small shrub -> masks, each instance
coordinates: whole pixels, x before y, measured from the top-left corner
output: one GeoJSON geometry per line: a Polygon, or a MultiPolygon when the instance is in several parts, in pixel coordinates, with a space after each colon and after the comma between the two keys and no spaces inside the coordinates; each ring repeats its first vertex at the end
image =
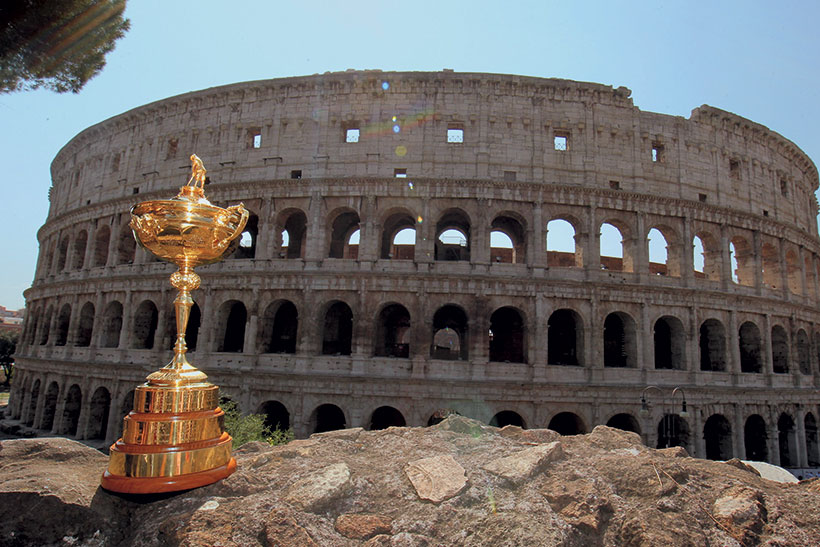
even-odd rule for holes
{"type": "Polygon", "coordinates": [[[224,421],[224,427],[233,440],[232,447],[235,449],[249,442],[258,441],[264,441],[271,445],[285,444],[294,439],[293,429],[284,430],[276,429],[272,431],[265,424],[265,416],[261,414],[254,414],[242,415],[237,407],[236,403],[228,399],[221,399],[220,406],[225,414],[224,421]]]}

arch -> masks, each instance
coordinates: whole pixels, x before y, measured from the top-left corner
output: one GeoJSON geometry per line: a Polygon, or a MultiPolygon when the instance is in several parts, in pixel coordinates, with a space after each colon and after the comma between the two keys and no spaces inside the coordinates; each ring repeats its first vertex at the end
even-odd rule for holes
{"type": "Polygon", "coordinates": [[[714,414],[708,418],[704,426],[704,435],[706,455],[706,459],[724,461],[732,458],[732,435],[731,426],[728,420],[722,414],[714,414]]]}
{"type": "Polygon", "coordinates": [[[340,259],[345,258],[357,258],[358,244],[354,250],[350,241],[353,234],[360,229],[360,219],[358,213],[352,210],[343,210],[331,216],[332,220],[330,223],[330,237],[328,257],[340,259]]]}
{"type": "Polygon", "coordinates": [[[279,258],[293,259],[304,258],[305,246],[307,231],[307,218],[304,212],[298,209],[290,209],[280,213],[277,232],[279,238],[278,242],[279,248],[279,258]]]}
{"type": "Polygon", "coordinates": [[[743,323],[739,329],[739,339],[741,368],[741,372],[754,373],[759,373],[762,371],[761,350],[761,341],[760,332],[756,324],[749,321],[743,323]]]}
{"type": "Polygon", "coordinates": [[[415,220],[410,213],[403,210],[392,214],[383,222],[380,252],[380,259],[407,260],[413,260],[415,257],[415,247],[416,235],[415,220]],[[410,237],[412,234],[412,244],[410,237]]]}
{"type": "Polygon", "coordinates": [[[262,338],[261,349],[263,353],[281,353],[292,354],[296,352],[298,329],[298,312],[296,307],[290,300],[278,300],[268,305],[263,315],[261,332],[262,338]]]}
{"type": "Polygon", "coordinates": [[[490,426],[498,427],[500,428],[509,425],[516,426],[526,430],[525,422],[522,417],[516,412],[508,410],[504,410],[497,413],[493,416],[489,423],[490,426]]]}
{"type": "Polygon", "coordinates": [[[33,383],[30,393],[28,413],[26,419],[25,424],[32,427],[34,420],[38,401],[40,393],[40,388],[41,384],[40,379],[36,379],[33,383]]]}
{"type": "Polygon", "coordinates": [[[788,335],[783,327],[779,325],[773,325],[771,331],[771,345],[773,373],[785,374],[789,372],[789,346],[788,335]]]}
{"type": "Polygon", "coordinates": [[[381,430],[386,429],[389,427],[405,427],[407,422],[400,411],[390,406],[381,406],[372,413],[368,429],[371,430],[381,430]]]}
{"type": "Polygon", "coordinates": [[[724,326],[718,319],[711,318],[704,321],[699,328],[699,337],[700,371],[726,371],[726,339],[724,326]]]}
{"type": "Polygon", "coordinates": [[[789,291],[794,294],[802,294],[802,272],[796,252],[792,249],[788,249],[785,254],[786,264],[785,262],[787,280],[789,291]]]}
{"type": "Polygon", "coordinates": [[[136,241],[130,226],[127,224],[120,229],[117,242],[117,265],[128,264],[133,264],[135,257],[136,245],[136,241]]]}
{"type": "Polygon", "coordinates": [[[555,415],[549,422],[548,429],[555,431],[564,436],[584,434],[586,433],[586,428],[582,420],[577,414],[570,412],[562,412],[555,415]]]}
{"type": "Polygon", "coordinates": [[[647,234],[647,238],[649,265],[649,273],[653,275],[659,275],[671,277],[680,277],[680,267],[681,259],[679,255],[678,248],[679,248],[677,235],[673,229],[667,226],[658,225],[651,228],[647,234]]]}
{"type": "Polygon", "coordinates": [[[55,267],[55,273],[60,273],[65,270],[66,264],[67,256],[69,245],[69,238],[66,234],[60,240],[58,248],[57,261],[55,267]]]}
{"type": "Polygon", "coordinates": [[[63,418],[61,430],[58,434],[64,434],[72,436],[77,436],[77,430],[79,421],[79,417],[82,405],[82,393],[80,388],[77,384],[73,384],[69,389],[66,396],[63,414],[63,418]]]}
{"type": "Polygon", "coordinates": [[[318,433],[342,429],[346,428],[346,419],[343,411],[337,406],[333,404],[322,404],[315,409],[311,415],[310,422],[313,433],[318,433]]]}
{"type": "Polygon", "coordinates": [[[634,321],[628,314],[621,312],[612,312],[605,318],[603,338],[604,348],[604,367],[636,368],[637,364],[636,326],[634,321]]]}
{"type": "Polygon", "coordinates": [[[435,313],[433,319],[433,342],[431,350],[431,358],[447,360],[468,360],[468,321],[467,316],[463,309],[456,305],[448,304],[438,309],[435,313]]]}
{"type": "Polygon", "coordinates": [[[731,239],[729,245],[730,249],[730,260],[732,271],[732,279],[735,284],[747,286],[753,286],[755,282],[754,269],[754,258],[752,249],[744,237],[736,236],[731,239]]]}
{"type": "Polygon", "coordinates": [[[71,317],[71,305],[66,303],[61,308],[57,320],[57,330],[54,345],[57,346],[65,346],[67,343],[71,317]]]}
{"type": "Polygon", "coordinates": [[[788,413],[782,413],[778,420],[778,443],[780,459],[780,465],[785,468],[793,468],[798,466],[798,455],[794,420],[788,413]]]}
{"type": "Polygon", "coordinates": [[[489,345],[489,360],[499,362],[526,363],[526,324],[520,311],[513,307],[507,306],[498,309],[490,316],[489,345]]]}
{"type": "Polygon", "coordinates": [[[806,461],[808,467],[820,467],[820,450],[818,446],[818,428],[816,419],[811,412],[807,412],[804,418],[805,441],[807,453],[806,461]]]}
{"type": "Polygon", "coordinates": [[[32,311],[31,315],[26,320],[26,325],[25,338],[21,337],[21,342],[24,339],[28,345],[34,345],[36,341],[37,330],[41,328],[41,322],[42,308],[38,307],[32,311]]]}
{"type": "Polygon", "coordinates": [[[625,226],[621,223],[603,222],[600,226],[599,232],[600,236],[599,241],[599,254],[601,261],[601,268],[605,270],[628,272],[633,272],[633,264],[632,257],[629,246],[624,243],[626,240],[623,233],[625,226]]]}
{"type": "Polygon", "coordinates": [[[90,302],[86,302],[81,309],[79,318],[79,322],[77,330],[77,335],[76,346],[81,347],[86,347],[90,345],[92,337],[93,331],[95,312],[94,305],[90,302]]]}
{"type": "Polygon", "coordinates": [[[353,315],[351,308],[345,302],[339,301],[334,301],[328,306],[324,316],[322,339],[322,355],[350,355],[352,351],[353,315]]]}
{"type": "Polygon", "coordinates": [[[559,309],[551,314],[548,321],[548,364],[552,365],[575,366],[583,365],[582,350],[584,346],[583,337],[583,321],[578,313],[570,309],[559,309]]]}
{"type": "Polygon", "coordinates": [[[524,223],[510,214],[496,216],[491,223],[490,242],[490,256],[492,262],[521,264],[526,263],[526,231],[524,223]],[[502,234],[506,239],[497,237],[502,234]]]}
{"type": "Polygon", "coordinates": [[[257,412],[265,416],[264,425],[272,431],[278,430],[287,431],[290,427],[290,415],[287,409],[281,402],[274,400],[268,400],[261,404],[257,412]]]}
{"type": "Polygon", "coordinates": [[[53,428],[59,394],[59,386],[55,380],[49,384],[45,396],[42,414],[40,422],[40,429],[49,430],[49,431],[53,428]]]}
{"type": "Polygon", "coordinates": [[[746,459],[753,461],[768,461],[767,429],[765,421],[760,415],[754,414],[746,419],[744,427],[744,442],[746,459]]]}
{"type": "Polygon", "coordinates": [[[410,315],[406,308],[399,304],[390,304],[383,307],[377,318],[375,333],[375,356],[406,358],[410,356],[410,330],[411,324],[410,315]]]}
{"type": "Polygon", "coordinates": [[[471,236],[470,232],[471,224],[468,215],[460,209],[453,208],[445,211],[437,222],[434,252],[436,261],[470,261],[471,236]]]}
{"type": "Polygon", "coordinates": [[[814,278],[813,280],[814,268],[812,267],[813,261],[813,257],[811,253],[806,252],[804,255],[804,262],[803,266],[805,274],[806,284],[806,293],[809,298],[813,300],[817,299],[817,293],[815,289],[814,278]]]}
{"type": "Polygon", "coordinates": [[[256,214],[252,213],[249,216],[245,227],[239,238],[238,245],[233,256],[234,259],[251,259],[255,258],[257,245],[258,233],[258,225],[259,219],[256,214]]]}
{"type": "Polygon", "coordinates": [[[109,391],[104,387],[101,386],[96,389],[92,396],[89,410],[90,412],[87,431],[87,438],[92,439],[105,439],[107,431],[111,399],[109,391]]]}
{"type": "Polygon", "coordinates": [[[158,311],[157,307],[151,299],[145,299],[138,306],[134,317],[133,328],[133,349],[150,349],[154,348],[156,330],[158,325],[158,311]]]}
{"type": "Polygon", "coordinates": [[[720,281],[722,277],[722,256],[721,247],[717,239],[710,233],[706,231],[700,231],[693,237],[693,265],[696,278],[704,278],[711,281],[720,281]]]}
{"type": "Polygon", "coordinates": [[[686,361],[685,354],[686,338],[683,325],[681,321],[675,317],[671,316],[663,316],[656,321],[653,329],[654,343],[654,360],[656,369],[668,369],[683,370],[686,361]]]}
{"type": "Polygon", "coordinates": [[[103,323],[102,342],[101,347],[108,348],[116,348],[119,344],[123,320],[123,308],[120,302],[116,301],[112,301],[106,307],[103,316],[103,323]]]}
{"type": "Polygon", "coordinates": [[[103,267],[107,265],[108,257],[110,234],[110,228],[106,225],[101,225],[95,230],[92,263],[91,262],[92,267],[103,267]]]}
{"type": "Polygon", "coordinates": [[[556,218],[549,221],[547,225],[547,234],[546,238],[547,252],[547,265],[550,267],[568,267],[583,268],[583,247],[578,244],[576,234],[576,225],[579,223],[562,218],[556,218]]]}
{"type": "Polygon", "coordinates": [[[657,448],[666,448],[678,446],[687,448],[689,444],[690,436],[688,423],[683,418],[676,414],[665,414],[658,424],[658,441],[657,448]]]}
{"type": "Polygon", "coordinates": [[[778,250],[774,245],[768,242],[764,242],[761,247],[762,276],[764,285],[772,289],[777,289],[781,287],[781,279],[780,258],[778,250]]]}
{"type": "Polygon", "coordinates": [[[796,348],[798,365],[798,369],[801,374],[807,375],[811,375],[810,350],[810,344],[808,336],[804,329],[799,329],[796,336],[796,348]]]}
{"type": "Polygon", "coordinates": [[[81,230],[78,234],[74,241],[71,269],[74,270],[81,270],[84,266],[88,235],[86,230],[81,230]]]}
{"type": "Polygon", "coordinates": [[[117,437],[121,436],[123,432],[124,423],[124,419],[133,409],[135,390],[130,390],[125,396],[120,407],[119,419],[118,424],[118,430],[117,437]]]}
{"type": "Polygon", "coordinates": [[[231,352],[242,353],[244,349],[244,343],[245,331],[248,315],[244,303],[238,300],[228,300],[221,305],[219,313],[220,320],[218,324],[224,325],[223,334],[217,348],[217,352],[231,352]]]}
{"type": "Polygon", "coordinates": [[[641,434],[640,427],[638,420],[628,413],[620,413],[611,417],[606,424],[609,427],[641,434]]]}
{"type": "Polygon", "coordinates": [[[44,345],[48,342],[53,315],[54,313],[53,308],[50,304],[43,318],[39,340],[39,345],[44,345]]]}

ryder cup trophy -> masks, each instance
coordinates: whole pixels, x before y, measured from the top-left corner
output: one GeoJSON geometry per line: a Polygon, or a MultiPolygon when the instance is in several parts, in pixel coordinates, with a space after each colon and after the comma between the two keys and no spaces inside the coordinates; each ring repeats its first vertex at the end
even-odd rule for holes
{"type": "Polygon", "coordinates": [[[174,199],[141,202],[131,209],[131,226],[136,239],[145,248],[162,259],[176,264],[180,269],[171,276],[171,283],[179,292],[174,302],[177,332],[173,358],[170,363],[147,377],[147,382],[135,389],[133,412],[124,418],[123,436],[111,447],[108,469],[104,472],[101,483],[107,490],[132,494],[162,493],[189,489],[210,484],[230,475],[237,467],[231,453],[232,440],[223,427],[224,412],[218,407],[218,387],[207,381],[207,376],[187,361],[185,333],[193,300],[190,293],[200,286],[200,278],[194,271],[194,267],[219,261],[230,245],[242,232],[249,214],[242,204],[224,208],[212,205],[204,196],[205,169],[200,159],[192,154],[192,175],[174,199]]]}

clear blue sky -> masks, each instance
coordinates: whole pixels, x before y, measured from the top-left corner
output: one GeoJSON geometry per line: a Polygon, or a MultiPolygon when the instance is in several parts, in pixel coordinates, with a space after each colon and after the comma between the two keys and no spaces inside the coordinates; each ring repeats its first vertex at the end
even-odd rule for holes
{"type": "Polygon", "coordinates": [[[38,249],[36,234],[47,215],[50,162],[62,146],[84,128],[135,107],[181,93],[234,82],[354,69],[476,71],[574,79],[631,88],[634,102],[640,109],[687,117],[692,109],[705,103],[736,113],[779,132],[820,162],[819,116],[820,84],[820,3],[755,1],[687,2],[574,2],[570,0],[502,3],[497,1],[400,1],[256,2],[131,0],[126,11],[132,27],[109,56],[106,68],[77,95],[39,91],[0,96],[0,157],[2,164],[3,207],[0,216],[0,248],[4,263],[0,280],[0,305],[15,309],[24,306],[22,294],[33,278],[38,249]]]}

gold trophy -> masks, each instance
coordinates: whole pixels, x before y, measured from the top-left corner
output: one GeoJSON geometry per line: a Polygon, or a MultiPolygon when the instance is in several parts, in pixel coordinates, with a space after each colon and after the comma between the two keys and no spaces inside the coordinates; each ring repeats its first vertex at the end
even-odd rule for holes
{"type": "Polygon", "coordinates": [[[200,159],[192,154],[192,175],[174,199],[141,202],[131,209],[131,227],[137,241],[151,253],[178,266],[179,270],[171,276],[171,284],[180,291],[174,302],[177,331],[173,360],[165,366],[147,377],[147,382],[135,389],[133,410],[124,419],[123,437],[111,446],[108,469],[104,472],[101,483],[105,489],[121,493],[138,494],[172,492],[207,485],[229,476],[237,467],[231,453],[232,440],[223,427],[224,413],[218,406],[218,387],[208,382],[206,375],[187,361],[185,334],[193,300],[190,293],[200,286],[200,277],[193,271],[196,266],[217,262],[245,227],[249,214],[242,204],[224,208],[212,205],[204,196],[205,169],[200,159]]]}

